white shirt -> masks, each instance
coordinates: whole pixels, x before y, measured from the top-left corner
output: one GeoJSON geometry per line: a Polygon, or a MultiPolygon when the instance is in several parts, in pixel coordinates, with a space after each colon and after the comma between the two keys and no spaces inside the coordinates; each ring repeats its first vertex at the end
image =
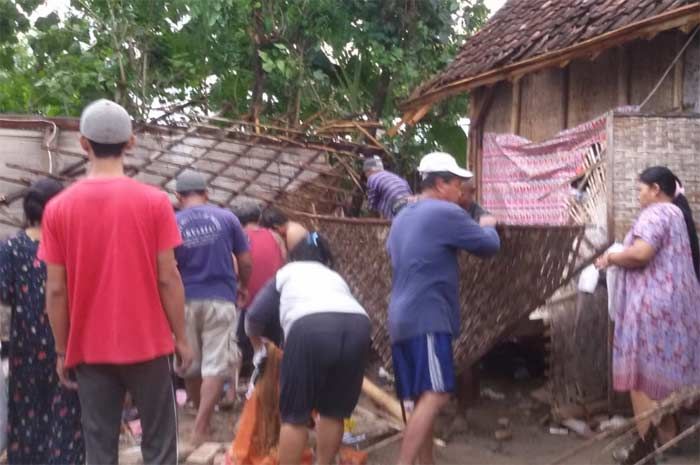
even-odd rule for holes
{"type": "Polygon", "coordinates": [[[286,339],[294,322],[302,317],[312,314],[333,312],[344,313],[361,314],[366,316],[366,312],[353,296],[347,284],[339,274],[318,262],[308,261],[288,263],[276,273],[276,287],[280,295],[280,323],[284,331],[286,339]]]}

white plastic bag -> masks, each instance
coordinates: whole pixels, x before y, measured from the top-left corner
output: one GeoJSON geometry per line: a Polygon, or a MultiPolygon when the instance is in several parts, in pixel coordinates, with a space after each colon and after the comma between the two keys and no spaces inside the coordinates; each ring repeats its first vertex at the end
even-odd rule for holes
{"type": "MultiPolygon", "coordinates": [[[[615,308],[614,310],[615,302],[615,290],[617,285],[617,281],[621,272],[617,266],[609,266],[606,273],[606,280],[608,295],[608,311],[611,321],[615,321],[615,308]]],[[[624,250],[625,248],[621,243],[615,243],[606,251],[609,253],[618,253],[624,250]]]]}
{"type": "Polygon", "coordinates": [[[594,293],[598,283],[600,274],[598,269],[594,265],[590,265],[581,272],[578,283],[578,291],[590,294],[594,293]]]}

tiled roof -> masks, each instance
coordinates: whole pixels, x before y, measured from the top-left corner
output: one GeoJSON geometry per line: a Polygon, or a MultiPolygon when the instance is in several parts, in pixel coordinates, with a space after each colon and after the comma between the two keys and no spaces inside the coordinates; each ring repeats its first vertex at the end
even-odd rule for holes
{"type": "Polygon", "coordinates": [[[693,4],[697,5],[699,0],[510,0],[497,12],[478,33],[468,39],[454,60],[441,72],[418,88],[411,96],[411,100],[443,86],[551,52],[563,49],[643,20],[693,4]]]}

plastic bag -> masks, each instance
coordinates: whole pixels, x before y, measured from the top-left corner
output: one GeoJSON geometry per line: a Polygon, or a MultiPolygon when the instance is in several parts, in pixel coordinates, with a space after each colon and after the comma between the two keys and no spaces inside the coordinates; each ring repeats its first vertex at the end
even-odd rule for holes
{"type": "Polygon", "coordinates": [[[598,269],[593,265],[588,265],[581,273],[578,283],[578,291],[590,294],[594,293],[599,281],[600,273],[598,269]]]}
{"type": "MultiPolygon", "coordinates": [[[[623,276],[621,270],[616,266],[611,266],[607,268],[606,278],[608,297],[608,311],[611,321],[615,321],[615,296],[616,288],[619,284],[618,279],[623,276]]],[[[615,243],[608,249],[607,253],[617,253],[622,251],[626,248],[620,243],[615,243]]]]}

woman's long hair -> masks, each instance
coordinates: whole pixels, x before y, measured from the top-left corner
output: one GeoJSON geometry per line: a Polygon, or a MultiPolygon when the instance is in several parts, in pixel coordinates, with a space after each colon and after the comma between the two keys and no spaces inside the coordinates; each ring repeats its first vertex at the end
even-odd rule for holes
{"type": "Polygon", "coordinates": [[[698,243],[698,235],[690,206],[688,200],[682,192],[682,184],[679,178],[669,169],[663,166],[654,166],[646,169],[639,176],[640,181],[650,186],[656,184],[659,186],[660,190],[673,199],[672,202],[682,211],[685,221],[689,237],[694,269],[698,280],[700,280],[700,247],[698,243]]]}

